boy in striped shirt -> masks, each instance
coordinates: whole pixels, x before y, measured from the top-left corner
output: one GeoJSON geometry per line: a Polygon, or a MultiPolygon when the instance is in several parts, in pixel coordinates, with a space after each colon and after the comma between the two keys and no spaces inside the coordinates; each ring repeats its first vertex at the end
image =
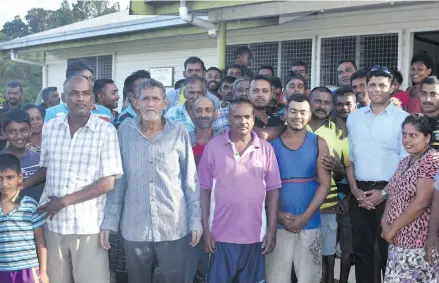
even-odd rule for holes
{"type": "Polygon", "coordinates": [[[49,283],[46,271],[47,252],[42,227],[45,222],[45,214],[40,214],[37,212],[38,204],[33,198],[21,195],[18,186],[23,180],[19,159],[15,156],[11,154],[0,154],[0,283],[49,283]]]}

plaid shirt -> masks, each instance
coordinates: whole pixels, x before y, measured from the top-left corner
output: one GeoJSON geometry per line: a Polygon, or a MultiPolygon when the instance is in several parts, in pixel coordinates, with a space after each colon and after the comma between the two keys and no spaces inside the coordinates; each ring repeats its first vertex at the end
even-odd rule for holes
{"type": "MultiPolygon", "coordinates": [[[[61,197],[79,191],[103,177],[112,176],[120,177],[123,173],[116,129],[110,124],[92,113],[84,128],[79,129],[71,138],[70,129],[66,115],[54,118],[45,124],[43,128],[40,166],[47,168],[46,182],[40,203],[44,204],[49,201],[48,196],[54,196],[61,197]]],[[[74,234],[80,235],[89,234],[96,234],[100,232],[100,227],[103,220],[106,196],[104,195],[94,199],[66,207],[57,213],[52,220],[47,221],[48,229],[53,232],[65,235],[74,234]]]]}
{"type": "Polygon", "coordinates": [[[185,105],[177,105],[179,106],[175,106],[168,110],[168,111],[165,116],[170,120],[179,122],[183,124],[189,132],[194,130],[196,128],[195,127],[186,109],[185,105]]]}
{"type": "Polygon", "coordinates": [[[220,135],[226,132],[230,127],[228,118],[229,110],[230,106],[227,107],[222,109],[221,108],[218,112],[218,118],[212,123],[213,131],[214,136],[220,135]]]}

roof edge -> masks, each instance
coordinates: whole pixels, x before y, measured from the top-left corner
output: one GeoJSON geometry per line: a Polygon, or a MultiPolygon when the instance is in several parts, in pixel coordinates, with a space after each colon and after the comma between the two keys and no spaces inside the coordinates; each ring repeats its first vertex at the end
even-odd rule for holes
{"type": "MultiPolygon", "coordinates": [[[[122,22],[107,24],[93,27],[89,27],[68,31],[61,32],[38,36],[39,33],[28,36],[0,43],[0,50],[5,51],[13,49],[18,49],[35,46],[55,43],[65,41],[84,39],[95,37],[145,30],[174,26],[185,25],[188,24],[176,16],[159,16],[143,19],[139,19],[122,22]]],[[[208,17],[200,17],[204,19],[208,17]]]]}

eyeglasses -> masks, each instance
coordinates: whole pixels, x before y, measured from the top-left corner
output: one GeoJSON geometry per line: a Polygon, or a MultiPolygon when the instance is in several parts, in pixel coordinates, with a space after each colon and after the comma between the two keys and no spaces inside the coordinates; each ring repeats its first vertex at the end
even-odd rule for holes
{"type": "Polygon", "coordinates": [[[371,67],[371,71],[382,71],[389,74],[391,73],[387,67],[378,65],[374,65],[376,66],[371,67]]]}

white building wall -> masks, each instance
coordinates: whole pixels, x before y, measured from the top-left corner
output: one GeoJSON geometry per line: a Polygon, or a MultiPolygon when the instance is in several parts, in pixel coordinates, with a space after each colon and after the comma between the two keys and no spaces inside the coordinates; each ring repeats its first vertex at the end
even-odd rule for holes
{"type": "MultiPolygon", "coordinates": [[[[351,12],[325,13],[292,21],[281,25],[232,31],[228,31],[228,44],[250,43],[311,38],[315,38],[314,42],[318,43],[320,38],[342,36],[388,33],[398,32],[402,37],[399,57],[401,64],[400,68],[404,74],[408,75],[409,63],[413,47],[413,40],[409,33],[414,31],[439,30],[439,3],[423,5],[416,5],[405,7],[391,7],[390,3],[388,8],[351,12]]],[[[86,56],[92,56],[114,54],[113,78],[121,90],[124,79],[132,72],[139,69],[148,69],[152,67],[174,67],[174,82],[182,77],[184,59],[190,56],[198,56],[203,59],[207,67],[216,65],[217,60],[216,45],[216,39],[209,39],[206,34],[173,37],[153,40],[134,41],[123,43],[102,45],[51,51],[47,52],[46,61],[48,65],[48,84],[61,87],[64,79],[67,58],[86,56]]],[[[318,69],[319,63],[318,52],[314,52],[316,56],[313,68],[318,69]]],[[[318,51],[318,47],[314,47],[318,51]]]]}
{"type": "Polygon", "coordinates": [[[128,75],[137,70],[142,69],[148,70],[155,67],[174,67],[174,81],[181,79],[184,68],[183,64],[186,59],[191,56],[197,56],[203,59],[207,67],[216,65],[217,60],[216,51],[216,40],[210,39],[203,35],[194,35],[196,36],[177,37],[154,40],[135,41],[124,43],[103,45],[48,51],[46,53],[46,62],[48,66],[49,74],[49,85],[61,87],[65,77],[65,73],[68,58],[107,55],[111,54],[114,56],[113,63],[113,79],[121,90],[125,79],[128,75]]]}

